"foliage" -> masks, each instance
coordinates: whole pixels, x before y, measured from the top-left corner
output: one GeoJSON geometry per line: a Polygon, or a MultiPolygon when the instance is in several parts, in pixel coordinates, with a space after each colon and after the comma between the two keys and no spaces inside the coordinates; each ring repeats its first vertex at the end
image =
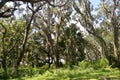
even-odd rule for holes
{"type": "Polygon", "coordinates": [[[97,9],[91,5],[91,0],[0,0],[0,58],[0,78],[9,79],[15,79],[19,78],[23,79],[26,78],[30,78],[36,76],[40,79],[50,79],[55,80],[60,78],[67,79],[72,79],[89,78],[93,78],[97,79],[99,75],[103,77],[108,75],[112,76],[111,75],[112,70],[115,70],[116,74],[120,72],[113,69],[108,66],[116,67],[120,67],[120,59],[119,36],[120,30],[119,32],[120,20],[119,18],[120,14],[120,4],[119,0],[101,0],[99,5],[97,9]],[[8,4],[10,1],[11,5],[8,4]],[[108,72],[107,75],[104,73],[108,72]]]}
{"type": "Polygon", "coordinates": [[[31,77],[27,76],[21,79],[31,80],[32,79],[36,80],[40,79],[47,80],[57,80],[55,79],[62,80],[60,79],[65,80],[71,80],[72,78],[72,80],[76,79],[74,80],[79,79],[84,79],[82,80],[87,79],[100,79],[107,78],[112,79],[110,78],[115,79],[113,78],[118,79],[120,78],[119,73],[120,73],[119,69],[113,69],[109,68],[96,70],[90,69],[82,69],[82,70],[78,68],[76,69],[71,69],[73,70],[68,69],[64,69],[50,70],[46,71],[44,74],[40,75],[41,74],[36,74],[36,75],[31,77]]]}
{"type": "Polygon", "coordinates": [[[103,59],[100,59],[96,61],[91,62],[85,61],[79,62],[79,65],[81,69],[91,68],[95,69],[99,69],[106,68],[109,66],[109,63],[107,59],[105,58],[101,58],[103,59]]]}
{"type": "Polygon", "coordinates": [[[94,69],[98,69],[101,68],[99,69],[106,68],[109,66],[109,62],[106,58],[102,58],[102,59],[96,61],[92,63],[94,69]]]}
{"type": "MultiPolygon", "coordinates": [[[[80,62],[79,63],[78,67],[77,65],[74,65],[72,69],[68,67],[64,68],[66,67],[58,69],[52,68],[48,69],[44,67],[39,68],[37,67],[31,68],[33,67],[20,67],[19,72],[19,74],[15,76],[15,74],[10,74],[6,75],[1,71],[0,75],[2,80],[2,78],[7,79],[22,79],[29,80],[33,79],[35,80],[39,79],[48,80],[53,80],[57,79],[59,80],[63,79],[64,80],[69,79],[67,80],[76,79],[95,79],[110,78],[120,78],[119,74],[120,72],[120,70],[117,68],[110,68],[108,65],[108,61],[106,59],[103,59],[99,60],[95,62],[91,63],[91,62],[84,61],[80,62]]],[[[11,69],[13,68],[9,69],[9,73],[14,69],[11,69]]]]}

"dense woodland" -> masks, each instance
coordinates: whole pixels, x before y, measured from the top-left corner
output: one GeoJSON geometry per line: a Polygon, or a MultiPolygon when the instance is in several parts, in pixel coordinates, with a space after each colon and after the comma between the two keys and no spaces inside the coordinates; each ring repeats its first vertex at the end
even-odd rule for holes
{"type": "MultiPolygon", "coordinates": [[[[75,69],[74,67],[77,66],[80,68],[85,68],[91,64],[93,69],[109,67],[112,68],[120,68],[120,43],[119,38],[120,30],[119,32],[120,26],[120,0],[100,0],[99,6],[94,6],[90,0],[0,0],[0,56],[0,77],[7,78],[11,78],[9,77],[15,78],[23,72],[25,68],[29,69],[36,68],[43,68],[38,71],[42,71],[44,72],[51,68],[55,70],[66,68],[75,69]]],[[[61,73],[64,75],[66,73],[61,73]]],[[[41,80],[43,79],[38,79],[41,80]]],[[[50,79],[53,80],[55,79],[50,79]]]]}

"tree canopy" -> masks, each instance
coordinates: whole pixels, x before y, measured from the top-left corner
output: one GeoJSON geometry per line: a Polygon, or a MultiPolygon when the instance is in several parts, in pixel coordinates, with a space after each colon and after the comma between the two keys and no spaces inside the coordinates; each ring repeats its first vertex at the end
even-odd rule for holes
{"type": "Polygon", "coordinates": [[[61,60],[64,60],[65,64],[72,66],[73,65],[78,65],[79,63],[80,62],[85,61],[92,62],[97,61],[104,58],[108,60],[109,64],[113,67],[120,67],[120,51],[119,44],[120,46],[119,36],[120,30],[119,32],[120,24],[120,1],[118,0],[101,0],[99,4],[96,8],[91,4],[91,0],[0,0],[0,44],[1,42],[0,49],[0,65],[6,74],[9,68],[14,68],[13,74],[14,73],[18,73],[21,66],[41,67],[47,64],[49,69],[51,66],[55,66],[55,68],[59,68],[64,66],[61,60]]]}

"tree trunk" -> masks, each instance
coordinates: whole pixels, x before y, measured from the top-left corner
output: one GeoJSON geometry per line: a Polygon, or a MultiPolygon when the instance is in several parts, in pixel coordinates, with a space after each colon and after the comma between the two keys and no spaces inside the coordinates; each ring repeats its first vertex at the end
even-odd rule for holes
{"type": "Polygon", "coordinates": [[[34,14],[35,13],[33,13],[29,22],[27,25],[27,26],[24,38],[22,45],[22,50],[21,48],[20,56],[19,56],[16,64],[15,65],[15,71],[17,71],[19,67],[21,61],[24,55],[27,41],[28,39],[29,32],[32,20],[33,20],[34,14]]]}
{"type": "Polygon", "coordinates": [[[118,26],[119,28],[118,23],[116,16],[117,18],[117,16],[115,12],[117,8],[116,4],[116,0],[114,3],[114,9],[112,11],[111,16],[111,20],[113,28],[114,40],[114,52],[115,62],[115,66],[120,67],[119,54],[118,52],[119,46],[118,40],[119,42],[118,35],[119,30],[118,26]]]}
{"type": "Polygon", "coordinates": [[[53,59],[54,59],[50,53],[51,53],[50,50],[47,52],[48,61],[47,64],[48,62],[48,67],[49,69],[52,63],[53,63],[53,59]]]}
{"type": "Polygon", "coordinates": [[[118,68],[120,64],[119,58],[118,47],[119,49],[118,38],[118,29],[115,25],[114,30],[114,55],[116,63],[115,63],[118,68]]]}
{"type": "Polygon", "coordinates": [[[60,60],[59,62],[60,58],[59,51],[57,49],[55,52],[56,62],[55,60],[56,68],[60,68],[60,60]]]}
{"type": "Polygon", "coordinates": [[[114,27],[114,54],[117,61],[118,59],[118,46],[119,48],[118,41],[118,31],[117,27],[114,27]]]}

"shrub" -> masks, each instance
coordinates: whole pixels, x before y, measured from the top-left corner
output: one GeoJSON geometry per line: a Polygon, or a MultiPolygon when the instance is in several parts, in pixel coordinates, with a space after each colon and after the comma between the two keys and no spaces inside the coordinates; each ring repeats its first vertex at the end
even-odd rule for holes
{"type": "Polygon", "coordinates": [[[78,66],[82,69],[85,69],[91,67],[91,63],[86,61],[83,61],[79,62],[78,66]]]}
{"type": "Polygon", "coordinates": [[[99,60],[92,63],[92,65],[94,69],[98,69],[105,68],[109,66],[109,61],[105,58],[103,58],[99,60]]]}
{"type": "Polygon", "coordinates": [[[100,59],[96,61],[90,62],[86,61],[82,61],[78,63],[80,64],[78,66],[82,69],[90,68],[97,69],[105,68],[109,66],[109,61],[105,58],[101,58],[103,59],[100,59]]]}

